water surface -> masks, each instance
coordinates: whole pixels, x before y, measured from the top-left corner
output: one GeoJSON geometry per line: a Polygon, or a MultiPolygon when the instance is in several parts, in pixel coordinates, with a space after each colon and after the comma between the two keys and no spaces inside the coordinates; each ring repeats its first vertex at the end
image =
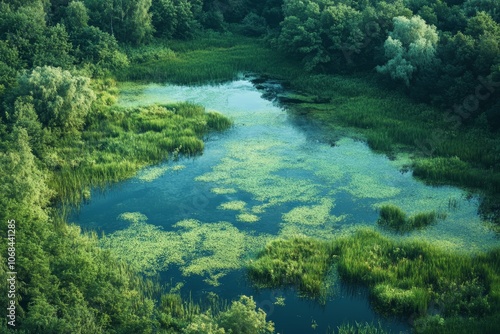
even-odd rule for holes
{"type": "Polygon", "coordinates": [[[184,289],[193,291],[193,296],[200,296],[213,291],[231,300],[242,294],[253,295],[259,306],[266,311],[280,333],[323,333],[345,322],[380,321],[394,331],[409,329],[405,322],[395,319],[384,319],[371,311],[365,290],[345,286],[331,277],[332,292],[325,306],[299,297],[294,290],[254,290],[245,277],[242,265],[271,239],[301,234],[326,239],[347,233],[362,225],[376,226],[377,208],[386,203],[396,204],[409,214],[433,210],[446,213],[447,218],[428,228],[401,236],[382,231],[394,238],[427,240],[447,250],[473,252],[489,249],[499,241],[477,215],[478,199],[455,187],[429,187],[411,177],[411,173],[400,171],[402,161],[391,161],[385,156],[371,152],[365,143],[348,138],[340,139],[334,146],[321,142],[310,127],[296,125],[284,109],[261,97],[261,93],[246,79],[221,85],[189,87],[184,86],[123,84],[119,104],[128,106],[185,101],[201,104],[209,110],[219,111],[234,120],[234,127],[224,133],[215,133],[207,136],[204,154],[194,158],[186,158],[145,169],[133,179],[118,184],[104,194],[93,192],[91,202],[74,216],[74,221],[85,228],[103,231],[108,235],[102,242],[103,246],[116,250],[117,254],[147,274],[160,273],[165,280],[184,283],[184,289]],[[284,306],[275,304],[277,297],[285,297],[284,306]]]}

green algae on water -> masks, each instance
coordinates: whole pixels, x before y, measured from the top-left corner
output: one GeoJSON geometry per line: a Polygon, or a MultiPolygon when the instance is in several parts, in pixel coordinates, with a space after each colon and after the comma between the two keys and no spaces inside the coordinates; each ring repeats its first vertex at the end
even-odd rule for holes
{"type": "Polygon", "coordinates": [[[218,195],[231,194],[233,194],[237,193],[237,190],[233,188],[224,188],[216,187],[211,189],[211,192],[218,195]]]}
{"type": "Polygon", "coordinates": [[[354,196],[360,198],[371,198],[375,199],[390,198],[397,195],[402,191],[398,188],[394,187],[383,184],[374,177],[366,175],[357,174],[353,174],[352,176],[350,185],[342,188],[354,196]]]}
{"type": "Polygon", "coordinates": [[[246,205],[247,204],[243,201],[229,201],[231,202],[222,203],[218,208],[218,209],[227,210],[231,210],[240,211],[245,209],[246,205]]]}
{"type": "Polygon", "coordinates": [[[238,215],[237,216],[237,220],[241,222],[252,223],[258,222],[261,219],[257,216],[252,214],[246,213],[242,213],[238,215]]]}
{"type": "Polygon", "coordinates": [[[330,210],[334,207],[334,203],[333,199],[323,198],[319,205],[305,206],[300,206],[296,207],[287,213],[283,214],[283,219],[285,222],[298,224],[313,225],[322,225],[328,222],[330,217],[330,210]]]}
{"type": "Polygon", "coordinates": [[[144,223],[146,222],[148,218],[143,214],[139,212],[127,212],[120,214],[118,217],[118,219],[126,221],[133,223],[144,223]]]}
{"type": "Polygon", "coordinates": [[[162,166],[164,167],[152,167],[146,168],[138,173],[137,178],[142,181],[145,182],[151,182],[155,180],[164,175],[167,170],[170,169],[166,166],[162,166]]]}
{"type": "Polygon", "coordinates": [[[241,231],[228,222],[205,223],[192,219],[184,220],[174,224],[174,231],[166,231],[159,227],[147,223],[147,216],[138,212],[126,212],[117,217],[134,223],[127,228],[113,233],[101,239],[101,247],[112,250],[117,257],[124,260],[136,269],[148,275],[153,275],[158,272],[167,270],[172,265],[177,265],[184,276],[196,275],[202,276],[208,284],[219,285],[218,280],[229,272],[241,268],[245,258],[262,247],[270,238],[264,235],[254,235],[241,231]]]}

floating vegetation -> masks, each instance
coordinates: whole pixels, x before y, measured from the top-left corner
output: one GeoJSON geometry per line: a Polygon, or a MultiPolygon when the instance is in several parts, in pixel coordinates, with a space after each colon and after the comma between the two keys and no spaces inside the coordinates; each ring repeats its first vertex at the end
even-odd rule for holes
{"type": "Polygon", "coordinates": [[[393,197],[399,194],[401,190],[398,188],[386,185],[383,184],[372,176],[357,174],[353,174],[351,180],[351,184],[347,187],[341,187],[346,191],[359,198],[372,198],[377,199],[393,197]]]}
{"type": "Polygon", "coordinates": [[[251,211],[256,214],[260,214],[265,213],[266,209],[275,205],[276,205],[276,203],[272,201],[269,202],[264,204],[258,205],[252,207],[251,211]]]}
{"type": "Polygon", "coordinates": [[[204,277],[207,284],[218,285],[218,280],[230,271],[241,268],[244,258],[262,247],[269,238],[265,236],[255,236],[240,231],[231,224],[226,222],[212,223],[204,223],[191,219],[180,221],[174,225],[175,231],[164,231],[159,227],[146,223],[148,217],[138,212],[127,212],[120,215],[119,219],[134,222],[126,229],[115,232],[102,239],[100,244],[105,248],[111,249],[120,258],[147,275],[151,275],[168,269],[170,265],[178,265],[183,275],[198,275],[204,277]]]}
{"type": "Polygon", "coordinates": [[[231,210],[240,211],[244,210],[246,206],[246,202],[242,201],[229,201],[231,202],[222,203],[218,208],[218,209],[227,210],[231,210]]]}
{"type": "Polygon", "coordinates": [[[187,167],[184,165],[174,165],[176,166],[172,166],[171,170],[174,171],[180,171],[185,169],[187,167]]]}
{"type": "Polygon", "coordinates": [[[144,223],[148,220],[147,216],[139,212],[126,212],[121,214],[118,217],[118,219],[126,221],[133,223],[144,223]]]}
{"type": "Polygon", "coordinates": [[[334,206],[334,202],[332,199],[324,198],[321,200],[321,204],[317,205],[307,206],[302,206],[296,207],[287,213],[283,214],[283,219],[285,222],[298,224],[313,225],[322,225],[330,221],[330,211],[334,206]]]}
{"type": "Polygon", "coordinates": [[[279,296],[277,296],[275,302],[272,304],[280,306],[284,306],[286,305],[285,302],[285,297],[279,296]]]}
{"type": "Polygon", "coordinates": [[[236,216],[237,220],[241,222],[254,223],[260,220],[260,217],[257,216],[252,214],[247,213],[243,213],[236,216]]]}
{"type": "Polygon", "coordinates": [[[299,237],[310,237],[315,238],[319,240],[327,240],[335,237],[338,232],[334,227],[334,224],[316,225],[291,224],[285,222],[280,224],[280,229],[278,237],[285,239],[299,237]]]}
{"type": "MultiPolygon", "coordinates": [[[[317,198],[320,186],[304,179],[286,177],[275,174],[281,170],[295,166],[284,158],[276,155],[274,150],[279,150],[287,147],[287,143],[279,140],[265,140],[254,139],[241,143],[232,143],[227,147],[228,153],[226,157],[222,159],[220,164],[214,167],[212,171],[196,178],[197,181],[212,182],[220,186],[241,190],[252,194],[254,199],[263,203],[267,207],[288,202],[309,202],[317,198]]],[[[265,207],[261,206],[261,212],[257,207],[255,213],[261,213],[265,207]]]]}
{"type": "Polygon", "coordinates": [[[169,169],[167,165],[163,167],[150,167],[143,170],[139,172],[137,178],[142,181],[147,182],[151,182],[157,179],[163,175],[164,175],[167,170],[169,169]]]}
{"type": "Polygon", "coordinates": [[[214,187],[216,188],[212,188],[211,191],[212,193],[220,195],[229,194],[233,194],[237,193],[237,190],[233,188],[226,188],[214,187]]]}

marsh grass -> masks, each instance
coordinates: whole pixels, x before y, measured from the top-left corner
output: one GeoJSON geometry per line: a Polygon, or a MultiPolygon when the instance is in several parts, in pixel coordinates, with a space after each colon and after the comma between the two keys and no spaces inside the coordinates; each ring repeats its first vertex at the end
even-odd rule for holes
{"type": "MultiPolygon", "coordinates": [[[[58,143],[44,158],[53,171],[51,185],[57,192],[57,199],[62,202],[78,205],[82,199],[88,199],[90,187],[103,189],[108,185],[134,176],[138,170],[146,166],[173,158],[179,155],[192,156],[200,154],[204,149],[203,137],[211,131],[223,131],[232,125],[231,121],[224,116],[215,112],[206,112],[202,106],[186,103],[131,108],[108,107],[107,111],[95,116],[99,119],[91,123],[78,139],[67,139],[71,142],[58,143]]],[[[157,170],[153,175],[145,175],[146,179],[159,175],[161,171],[157,170]]]]}
{"type": "Polygon", "coordinates": [[[499,260],[494,259],[499,250],[494,250],[487,254],[475,256],[447,253],[427,243],[421,242],[398,242],[392,241],[370,229],[361,229],[353,235],[341,238],[335,242],[339,256],[337,264],[341,277],[349,281],[367,284],[370,288],[372,299],[378,310],[390,314],[425,314],[431,302],[444,314],[451,316],[481,317],[491,313],[493,305],[498,305],[498,295],[490,292],[499,290],[499,271],[499,260]]]}
{"type": "Polygon", "coordinates": [[[339,326],[337,331],[332,332],[332,334],[384,334],[389,333],[383,329],[380,323],[376,325],[372,323],[357,323],[357,321],[354,325],[349,323],[339,326]]]}
{"type": "Polygon", "coordinates": [[[190,41],[169,41],[165,43],[158,42],[157,44],[146,49],[133,49],[127,50],[132,59],[141,59],[135,62],[127,69],[116,73],[119,80],[131,80],[165,82],[170,82],[178,84],[200,84],[209,82],[218,83],[236,79],[239,73],[249,71],[262,74],[271,73],[285,73],[289,70],[293,71],[300,71],[300,67],[294,61],[289,59],[285,55],[266,47],[263,41],[246,37],[229,34],[220,35],[207,33],[201,37],[190,41]]]}
{"type": "Polygon", "coordinates": [[[439,218],[443,219],[447,216],[441,213],[439,214],[434,211],[418,213],[409,217],[397,206],[389,204],[390,205],[385,205],[380,208],[379,217],[377,221],[378,224],[398,232],[406,232],[423,228],[435,223],[439,218]]]}
{"type": "Polygon", "coordinates": [[[330,244],[325,242],[307,238],[296,237],[288,240],[277,240],[268,244],[255,261],[251,261],[248,266],[249,277],[260,286],[265,287],[295,286],[302,294],[309,296],[320,297],[325,293],[324,280],[333,262],[332,252],[332,248],[330,244]]]}
{"type": "MultiPolygon", "coordinates": [[[[416,316],[415,327],[428,322],[430,326],[438,326],[439,332],[451,333],[453,328],[457,328],[457,323],[467,323],[467,328],[473,328],[473,323],[483,328],[494,328],[498,330],[500,323],[488,324],[487,319],[498,319],[500,302],[500,249],[493,250],[488,253],[473,256],[464,254],[446,252],[425,242],[405,241],[394,241],[369,228],[361,228],[351,235],[343,236],[331,241],[323,241],[307,238],[294,238],[286,240],[275,240],[268,244],[255,261],[248,263],[249,276],[259,286],[274,287],[291,285],[297,287],[302,293],[314,297],[320,297],[327,270],[335,265],[341,278],[351,283],[362,284],[369,287],[372,303],[379,312],[389,315],[416,316]],[[440,312],[440,317],[435,319],[426,319],[427,312],[431,304],[435,311],[440,312]]],[[[346,332],[353,332],[354,328],[345,328],[346,332]]]]}

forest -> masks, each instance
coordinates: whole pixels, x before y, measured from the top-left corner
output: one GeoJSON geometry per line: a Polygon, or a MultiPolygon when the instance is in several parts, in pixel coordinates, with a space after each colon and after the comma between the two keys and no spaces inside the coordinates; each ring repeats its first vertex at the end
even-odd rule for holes
{"type": "MultiPolygon", "coordinates": [[[[215,298],[204,303],[184,298],[177,289],[160,284],[158,278],[146,276],[102,246],[98,233],[85,231],[68,221],[68,212],[89,202],[94,189],[106,190],[113,184],[134,177],[142,168],[183,157],[202,156],[207,135],[230,130],[234,122],[225,115],[188,102],[132,107],[117,106],[120,81],[168,83],[187,85],[217,84],[233,80],[243,72],[281,81],[289,92],[280,97],[291,113],[316,123],[326,138],[340,127],[356,131],[373,151],[394,157],[403,151],[411,155],[410,169],[414,177],[431,186],[457,186],[481,197],[478,213],[494,233],[500,233],[500,0],[40,0],[0,0],[0,174],[1,278],[11,275],[8,258],[15,248],[15,326],[2,314],[0,333],[275,333],[275,326],[250,295],[223,302],[215,298]],[[9,234],[15,220],[15,238],[9,234]]],[[[310,298],[321,299],[325,276],[334,266],[343,280],[367,287],[372,305],[379,313],[411,320],[411,328],[418,333],[498,333],[500,324],[500,246],[476,255],[446,252],[425,241],[396,241],[371,229],[364,228],[328,241],[305,237],[271,240],[246,267],[248,279],[261,288],[293,287],[310,298]]],[[[379,227],[393,234],[404,233],[431,225],[442,219],[439,212],[424,212],[408,215],[393,204],[380,207],[379,227]]],[[[385,333],[384,329],[372,324],[344,324],[328,333],[385,333]]],[[[4,313],[10,302],[10,286],[3,281],[0,292],[4,313]]]]}

